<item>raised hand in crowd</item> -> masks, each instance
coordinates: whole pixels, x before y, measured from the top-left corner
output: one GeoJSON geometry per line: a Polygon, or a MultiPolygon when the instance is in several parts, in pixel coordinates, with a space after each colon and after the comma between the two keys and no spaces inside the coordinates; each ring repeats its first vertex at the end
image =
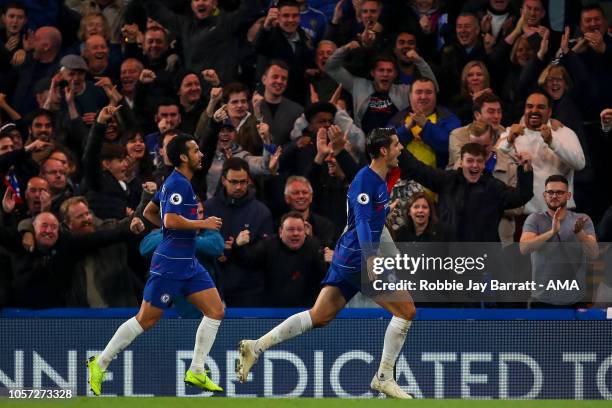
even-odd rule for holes
{"type": "Polygon", "coordinates": [[[492,31],[492,27],[491,23],[492,19],[492,15],[487,13],[482,18],[480,22],[480,28],[482,33],[491,33],[492,31]]]}
{"type": "Polygon", "coordinates": [[[5,44],[5,49],[10,52],[11,51],[15,50],[19,44],[20,38],[20,34],[15,34],[17,35],[12,35],[10,36],[5,44]]]}
{"type": "Polygon", "coordinates": [[[6,188],[3,198],[2,203],[2,209],[5,214],[9,214],[13,212],[16,206],[16,194],[13,188],[9,186],[9,187],[6,188]]]}
{"type": "Polygon", "coordinates": [[[600,114],[601,126],[604,131],[605,132],[609,132],[612,127],[612,108],[605,108],[600,114]]]}
{"type": "Polygon", "coordinates": [[[129,43],[134,44],[132,43],[142,44],[144,36],[142,32],[139,30],[138,25],[134,23],[135,24],[126,24],[122,26],[121,30],[121,34],[125,43],[129,43]]]}
{"type": "Polygon", "coordinates": [[[338,25],[341,20],[343,16],[343,10],[344,4],[346,0],[339,0],[334,8],[334,10],[331,22],[334,25],[338,25]]]}
{"type": "Polygon", "coordinates": [[[41,139],[37,139],[24,146],[24,150],[27,152],[36,152],[41,151],[45,149],[50,146],[52,144],[48,142],[41,139]]]}
{"type": "Polygon", "coordinates": [[[541,136],[545,143],[550,146],[552,142],[552,129],[547,125],[542,125],[539,130],[541,134],[541,136]]]}
{"type": "Polygon", "coordinates": [[[147,69],[143,69],[139,77],[139,82],[143,83],[144,85],[153,83],[156,79],[156,74],[151,70],[147,69]]]}
{"type": "Polygon", "coordinates": [[[112,105],[117,105],[123,97],[117,89],[116,85],[114,85],[109,77],[95,77],[96,82],[94,86],[100,87],[105,93],[109,100],[112,105]]]}
{"type": "Polygon", "coordinates": [[[270,127],[268,124],[262,122],[257,124],[257,129],[258,133],[262,140],[264,144],[270,144],[271,142],[270,127]]]}
{"type": "Polygon", "coordinates": [[[241,231],[238,235],[236,239],[236,245],[239,246],[243,246],[249,243],[250,241],[250,231],[247,229],[241,231]]]}
{"type": "Polygon", "coordinates": [[[524,134],[525,126],[520,124],[513,124],[510,128],[507,140],[511,144],[513,144],[516,138],[524,134]]]}
{"type": "Polygon", "coordinates": [[[518,153],[518,158],[519,164],[524,168],[522,169],[526,172],[533,171],[532,163],[532,159],[531,155],[527,152],[520,152],[522,153],[518,153]]]}
{"type": "Polygon", "coordinates": [[[269,30],[274,27],[278,26],[278,20],[279,12],[278,8],[274,7],[271,7],[268,11],[268,12],[264,21],[263,28],[267,30],[269,30]]]}
{"type": "Polygon", "coordinates": [[[264,96],[262,96],[259,92],[255,91],[252,96],[251,101],[255,118],[260,121],[263,120],[263,115],[261,111],[261,107],[264,100],[264,96]]]}
{"type": "Polygon", "coordinates": [[[131,221],[130,226],[130,230],[133,234],[137,235],[142,233],[145,229],[145,226],[142,220],[138,217],[134,217],[131,221]]]}
{"type": "Polygon", "coordinates": [[[220,123],[226,120],[229,116],[227,110],[227,104],[224,104],[221,108],[217,109],[213,115],[213,120],[218,123],[220,123]]]}
{"type": "Polygon", "coordinates": [[[97,118],[97,122],[101,124],[106,124],[110,121],[112,117],[121,107],[122,106],[116,106],[108,105],[103,108],[100,111],[97,118]]]}
{"type": "Polygon", "coordinates": [[[214,69],[206,69],[201,71],[202,76],[204,80],[212,86],[214,87],[218,87],[222,84],[221,83],[220,79],[217,73],[214,69]]]}
{"type": "Polygon", "coordinates": [[[277,174],[280,162],[280,158],[282,154],[282,147],[278,146],[275,151],[270,157],[270,159],[268,165],[268,169],[271,174],[275,175],[277,174]]]}

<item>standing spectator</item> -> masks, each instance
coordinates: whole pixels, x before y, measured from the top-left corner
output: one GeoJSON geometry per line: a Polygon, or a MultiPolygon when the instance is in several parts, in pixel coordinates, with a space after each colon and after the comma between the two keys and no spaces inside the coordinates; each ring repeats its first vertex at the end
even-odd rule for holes
{"type": "Polygon", "coordinates": [[[281,0],[276,7],[270,8],[262,28],[259,32],[255,41],[255,49],[259,55],[258,72],[262,72],[262,68],[268,66],[271,60],[281,60],[285,62],[288,68],[287,97],[302,106],[306,100],[307,91],[305,79],[305,69],[314,67],[314,51],[312,43],[300,25],[300,5],[292,0],[281,0]]]}
{"type": "Polygon", "coordinates": [[[264,87],[263,101],[259,94],[253,94],[253,108],[256,119],[269,125],[272,136],[272,142],[278,145],[283,145],[290,141],[290,133],[295,121],[303,113],[303,107],[299,104],[285,97],[287,86],[289,80],[290,70],[287,64],[279,60],[272,60],[266,68],[261,80],[264,87]]]}
{"type": "Polygon", "coordinates": [[[323,247],[334,248],[335,246],[336,237],[334,224],[327,218],[313,212],[311,208],[313,197],[313,189],[309,181],[305,177],[299,176],[290,176],[287,180],[285,186],[285,201],[288,206],[290,211],[297,212],[302,215],[306,228],[306,235],[316,237],[323,247]]]}
{"type": "Polygon", "coordinates": [[[20,114],[24,115],[31,111],[36,107],[36,103],[34,95],[34,86],[40,79],[53,76],[58,70],[59,53],[62,43],[62,37],[58,29],[54,27],[46,26],[36,30],[33,39],[33,47],[32,51],[27,53],[23,62],[17,69],[18,76],[13,95],[13,99],[11,104],[20,114]]]}
{"type": "Polygon", "coordinates": [[[452,130],[460,126],[459,118],[445,107],[437,105],[436,85],[430,78],[420,78],[413,83],[410,90],[410,107],[398,112],[389,122],[396,128],[398,136],[407,149],[415,154],[419,160],[433,167],[444,168],[448,162],[449,136],[452,130]]]}
{"type": "MultiPolygon", "coordinates": [[[[226,160],[223,167],[221,180],[224,188],[222,192],[204,203],[204,217],[216,216],[225,220],[220,231],[224,238],[227,249],[231,248],[239,233],[244,230],[249,230],[251,239],[254,243],[263,238],[272,234],[273,224],[270,212],[266,206],[255,198],[254,192],[249,188],[250,180],[250,174],[249,167],[246,161],[237,157],[226,160]]],[[[246,268],[237,263],[237,259],[229,252],[226,256],[220,266],[221,270],[219,277],[225,302],[228,307],[256,307],[263,304],[264,284],[263,271],[259,268],[246,268]]]]}
{"type": "Polygon", "coordinates": [[[532,292],[531,308],[577,307],[584,305],[586,289],[586,271],[588,261],[596,259],[599,254],[593,223],[587,214],[575,213],[567,209],[571,195],[569,182],[564,176],[556,174],[548,177],[545,181],[545,189],[542,195],[547,207],[545,211],[530,214],[524,224],[520,247],[523,254],[531,253],[533,279],[536,283],[536,290],[532,292]],[[581,290],[545,290],[550,280],[570,280],[576,279],[581,290]]]}
{"type": "MultiPolygon", "coordinates": [[[[371,129],[386,126],[395,113],[409,106],[409,96],[410,86],[393,84],[398,75],[394,59],[380,56],[373,61],[371,73],[373,81],[355,76],[341,66],[346,55],[350,50],[360,47],[359,43],[354,41],[337,49],[329,59],[325,67],[327,73],[352,94],[353,100],[353,113],[357,126],[361,127],[367,135],[371,129]]],[[[437,83],[431,69],[423,59],[417,56],[414,61],[423,76],[432,79],[437,89],[437,83]]]]}
{"type": "MultiPolygon", "coordinates": [[[[551,110],[548,96],[537,92],[530,95],[525,104],[524,115],[521,124],[514,124],[501,135],[499,148],[508,155],[514,150],[519,156],[525,152],[532,156],[534,184],[533,188],[534,196],[525,207],[525,214],[546,211],[546,203],[543,196],[544,182],[550,175],[561,174],[568,180],[570,193],[573,191],[573,178],[575,170],[581,170],[585,164],[585,160],[583,152],[576,134],[567,127],[553,129],[550,120],[551,110]]],[[[570,196],[567,203],[570,208],[575,208],[574,199],[570,196]]]]}
{"type": "Polygon", "coordinates": [[[504,210],[519,207],[529,201],[533,194],[533,176],[530,159],[526,153],[522,158],[523,166],[518,169],[517,187],[510,187],[487,173],[483,173],[487,152],[482,145],[475,143],[468,143],[461,148],[461,167],[457,170],[439,170],[423,164],[407,151],[400,156],[400,166],[403,178],[411,178],[438,194],[438,205],[440,221],[448,230],[450,241],[463,242],[500,242],[498,226],[504,210]]]}
{"type": "Polygon", "coordinates": [[[232,250],[232,254],[243,267],[264,269],[264,288],[263,305],[269,307],[305,307],[312,304],[319,292],[319,284],[325,274],[325,268],[321,245],[317,238],[308,233],[307,223],[299,212],[292,211],[282,216],[278,234],[254,243],[250,243],[250,233],[248,229],[240,232],[235,241],[232,250]]]}
{"type": "Polygon", "coordinates": [[[185,67],[196,72],[200,72],[205,69],[213,69],[217,72],[222,83],[228,83],[235,79],[236,69],[240,61],[240,54],[234,37],[239,33],[246,30],[263,12],[260,1],[256,0],[241,2],[237,10],[229,12],[217,8],[217,0],[191,0],[192,16],[178,15],[159,0],[152,0],[144,3],[145,10],[149,16],[178,37],[181,41],[185,67]]]}
{"type": "MultiPolygon", "coordinates": [[[[138,279],[128,265],[128,247],[122,242],[95,249],[82,258],[75,266],[72,276],[72,280],[67,299],[67,306],[100,308],[105,307],[135,307],[139,304],[135,289],[143,283],[138,284],[138,279]]],[[[92,213],[86,199],[80,195],[65,200],[60,207],[60,215],[63,223],[71,233],[87,235],[99,230],[113,230],[134,223],[133,229],[140,228],[140,232],[145,228],[140,219],[125,218],[119,221],[113,219],[101,220],[92,213]]]]}

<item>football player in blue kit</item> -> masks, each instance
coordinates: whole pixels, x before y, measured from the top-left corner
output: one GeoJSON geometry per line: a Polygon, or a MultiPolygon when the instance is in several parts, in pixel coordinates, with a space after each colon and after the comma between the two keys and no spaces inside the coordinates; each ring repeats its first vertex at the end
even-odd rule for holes
{"type": "Polygon", "coordinates": [[[190,182],[195,171],[201,168],[202,154],[195,140],[189,135],[179,135],[170,142],[167,148],[167,155],[175,169],[164,183],[161,189],[147,206],[144,212],[145,217],[154,224],[162,227],[163,239],[155,251],[151,261],[150,276],[144,289],[143,300],[138,314],[121,325],[100,355],[91,357],[88,362],[90,388],[95,395],[100,395],[106,369],[115,356],[130,344],[138,335],[153,327],[177,296],[184,297],[201,311],[204,316],[197,330],[192,362],[185,375],[184,382],[209,391],[223,391],[207,375],[204,369],[204,362],[214,342],[218,328],[224,316],[224,307],[214,283],[209,274],[195,257],[195,246],[197,230],[204,229],[220,230],[222,222],[220,218],[214,217],[198,220],[197,207],[197,199],[190,182]]]}
{"type": "MultiPolygon", "coordinates": [[[[389,197],[387,189],[386,178],[389,171],[398,166],[398,158],[402,148],[394,129],[373,129],[367,140],[366,149],[371,158],[371,164],[358,172],[351,184],[347,196],[348,216],[347,225],[336,246],[331,265],[326,276],[322,282],[323,287],[314,305],[310,310],[298,313],[290,317],[257,340],[241,340],[239,347],[239,356],[236,366],[236,374],[241,382],[245,382],[251,368],[263,352],[273,346],[297,336],[311,329],[326,326],[355,294],[360,291],[360,277],[364,259],[368,264],[368,274],[371,280],[371,258],[377,255],[381,235],[389,209],[389,197]]],[[[385,332],[383,352],[379,368],[371,383],[371,388],[394,398],[413,398],[400,388],[393,377],[393,368],[398,357],[415,313],[415,307],[410,297],[406,295],[405,300],[389,301],[373,298],[377,303],[394,315],[385,332]]]]}

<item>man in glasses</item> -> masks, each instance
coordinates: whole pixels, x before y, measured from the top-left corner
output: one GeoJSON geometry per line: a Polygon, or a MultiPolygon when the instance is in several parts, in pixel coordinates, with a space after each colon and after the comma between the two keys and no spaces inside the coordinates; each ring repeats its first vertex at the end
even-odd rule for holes
{"type": "Polygon", "coordinates": [[[205,217],[215,216],[223,219],[224,223],[220,231],[225,241],[226,252],[220,259],[219,285],[227,307],[253,307],[260,306],[263,300],[264,282],[264,274],[260,267],[245,267],[238,264],[231,250],[240,232],[248,229],[251,243],[255,243],[260,239],[273,234],[273,223],[270,210],[263,203],[256,199],[254,189],[249,188],[251,183],[249,165],[244,159],[237,157],[231,157],[224,162],[221,174],[221,183],[224,187],[217,195],[203,203],[205,217]]]}
{"type": "Polygon", "coordinates": [[[547,207],[546,211],[533,213],[526,219],[520,241],[520,249],[523,254],[531,254],[532,276],[537,288],[532,293],[531,308],[546,307],[544,308],[575,307],[582,306],[585,299],[587,261],[597,258],[599,252],[593,224],[588,215],[574,212],[567,209],[571,196],[568,179],[561,175],[551,175],[546,179],[543,197],[547,207]]]}

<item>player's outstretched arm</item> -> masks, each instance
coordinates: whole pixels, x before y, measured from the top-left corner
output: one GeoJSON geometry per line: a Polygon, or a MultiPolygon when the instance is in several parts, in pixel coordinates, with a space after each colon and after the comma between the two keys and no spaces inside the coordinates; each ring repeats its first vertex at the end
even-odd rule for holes
{"type": "Polygon", "coordinates": [[[204,220],[190,220],[178,214],[174,213],[164,213],[163,223],[164,227],[168,229],[211,229],[218,230],[221,228],[222,222],[220,218],[216,217],[209,217],[204,220]]]}
{"type": "Polygon", "coordinates": [[[145,208],[143,212],[143,216],[151,223],[158,227],[161,227],[161,219],[159,210],[159,206],[154,202],[150,201],[145,208]]]}

